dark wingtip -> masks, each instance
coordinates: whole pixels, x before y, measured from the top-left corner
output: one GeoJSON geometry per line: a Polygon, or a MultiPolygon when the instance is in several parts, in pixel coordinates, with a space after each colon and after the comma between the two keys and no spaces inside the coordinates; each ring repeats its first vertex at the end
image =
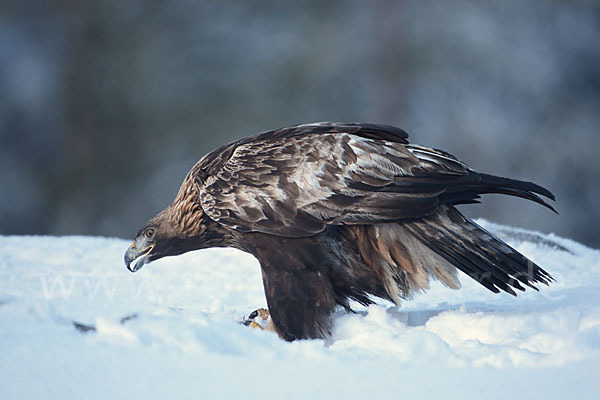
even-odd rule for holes
{"type": "MultiPolygon", "coordinates": [[[[556,201],[556,198],[554,194],[549,190],[539,185],[532,182],[525,182],[528,186],[528,190],[535,193],[539,194],[553,201],[556,201]]],[[[547,206],[556,212],[552,206],[548,205],[547,206]]]]}
{"type": "Polygon", "coordinates": [[[535,189],[539,189],[535,191],[538,192],[536,193],[543,195],[548,198],[554,201],[556,200],[555,196],[552,192],[545,188],[541,186],[534,183],[530,183],[537,188],[535,189]]]}
{"type": "MultiPolygon", "coordinates": [[[[534,196],[540,201],[535,201],[542,205],[546,207],[552,211],[556,214],[559,215],[558,211],[552,205],[545,201],[541,198],[537,196],[534,196]]],[[[551,200],[555,201],[555,200],[554,196],[548,198],[552,199],[551,200]]]]}
{"type": "Polygon", "coordinates": [[[557,200],[555,195],[547,189],[539,185],[532,182],[496,176],[483,173],[475,173],[474,175],[480,178],[478,185],[483,188],[476,193],[496,193],[512,195],[533,201],[546,207],[558,215],[556,209],[540,196],[543,196],[553,201],[557,200]]]}

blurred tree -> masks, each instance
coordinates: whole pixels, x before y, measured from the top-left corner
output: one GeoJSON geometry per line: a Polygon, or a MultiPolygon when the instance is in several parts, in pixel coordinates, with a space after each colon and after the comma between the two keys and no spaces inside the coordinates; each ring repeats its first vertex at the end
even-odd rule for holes
{"type": "Polygon", "coordinates": [[[396,1],[317,1],[283,2],[260,0],[241,2],[132,0],[25,2],[0,2],[0,207],[0,233],[99,234],[131,237],[140,222],[169,203],[189,167],[206,152],[227,141],[263,130],[296,123],[324,120],[388,122],[410,130],[413,142],[445,148],[480,170],[536,181],[556,191],[561,218],[516,200],[487,198],[483,207],[471,207],[469,212],[500,222],[555,232],[600,247],[597,233],[600,160],[595,154],[599,147],[600,63],[600,4],[596,1],[489,1],[459,0],[446,2],[396,1]]]}

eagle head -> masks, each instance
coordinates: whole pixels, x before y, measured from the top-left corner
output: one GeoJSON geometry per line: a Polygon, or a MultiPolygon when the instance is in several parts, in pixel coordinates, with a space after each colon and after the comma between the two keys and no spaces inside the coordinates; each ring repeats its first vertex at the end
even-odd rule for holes
{"type": "Polygon", "coordinates": [[[147,222],[138,232],[134,241],[127,250],[124,257],[125,264],[131,272],[136,272],[148,263],[166,256],[172,256],[182,254],[189,251],[219,245],[219,238],[223,238],[223,233],[216,227],[216,223],[205,214],[201,206],[197,201],[196,193],[192,190],[193,187],[186,179],[177,197],[171,205],[147,222]]]}

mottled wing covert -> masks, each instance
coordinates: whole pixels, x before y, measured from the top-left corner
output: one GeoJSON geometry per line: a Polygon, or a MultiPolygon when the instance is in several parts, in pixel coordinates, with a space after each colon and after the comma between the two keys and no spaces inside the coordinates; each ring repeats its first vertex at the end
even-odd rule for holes
{"type": "Polygon", "coordinates": [[[407,145],[405,138],[394,136],[385,127],[375,126],[345,125],[343,130],[339,125],[316,124],[299,126],[286,135],[279,131],[272,131],[226,148],[230,158],[212,164],[212,171],[202,179],[200,195],[203,210],[215,221],[244,232],[254,231],[285,236],[307,236],[322,231],[326,224],[359,224],[396,221],[403,219],[417,218],[433,213],[439,204],[439,195],[448,187],[448,182],[469,172],[466,166],[448,154],[424,147],[407,145]]]}

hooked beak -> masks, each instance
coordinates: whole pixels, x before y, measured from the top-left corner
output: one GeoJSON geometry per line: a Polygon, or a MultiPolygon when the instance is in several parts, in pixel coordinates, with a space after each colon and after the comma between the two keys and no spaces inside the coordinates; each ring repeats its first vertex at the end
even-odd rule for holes
{"type": "Polygon", "coordinates": [[[135,242],[133,242],[126,252],[124,258],[124,260],[128,270],[135,272],[142,268],[148,261],[148,257],[154,247],[154,244],[148,246],[141,249],[137,247],[135,242]],[[139,259],[133,266],[132,263],[137,259],[139,259]]]}

